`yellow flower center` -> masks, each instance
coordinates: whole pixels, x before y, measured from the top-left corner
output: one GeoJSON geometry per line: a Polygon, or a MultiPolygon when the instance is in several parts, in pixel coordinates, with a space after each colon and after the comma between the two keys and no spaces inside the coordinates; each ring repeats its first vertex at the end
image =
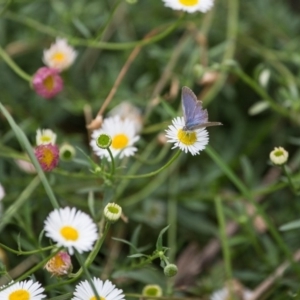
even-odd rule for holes
{"type": "Polygon", "coordinates": [[[201,1],[199,0],[179,0],[179,3],[186,6],[193,6],[199,3],[201,1]]]}
{"type": "Polygon", "coordinates": [[[67,240],[76,241],[78,239],[79,235],[78,231],[74,228],[70,226],[65,226],[61,228],[60,232],[63,237],[67,240]]]}
{"type": "MultiPolygon", "coordinates": [[[[89,299],[91,300],[96,300],[97,299],[96,296],[94,296],[89,299]]],[[[100,295],[100,300],[106,300],[106,298],[105,297],[101,297],[100,295]]]]}
{"type": "Polygon", "coordinates": [[[10,300],[28,300],[30,299],[30,295],[28,291],[27,290],[19,289],[21,290],[17,290],[11,293],[8,298],[10,300]]]}
{"type": "Polygon", "coordinates": [[[52,57],[53,60],[57,62],[61,62],[65,60],[65,54],[61,52],[56,52],[58,53],[55,53],[52,57]]]}
{"type": "Polygon", "coordinates": [[[49,91],[52,91],[54,87],[54,83],[55,84],[53,76],[49,76],[45,79],[44,79],[43,83],[45,88],[49,91]]]}
{"type": "Polygon", "coordinates": [[[195,132],[191,131],[193,132],[187,131],[183,131],[181,128],[178,132],[177,136],[180,142],[188,146],[191,145],[192,145],[197,141],[197,137],[195,132]]]}
{"type": "Polygon", "coordinates": [[[65,266],[65,262],[63,260],[60,256],[61,255],[56,255],[56,256],[52,258],[52,267],[55,269],[59,269],[64,266],[65,266]]]}
{"type": "Polygon", "coordinates": [[[55,158],[54,154],[52,150],[47,148],[44,148],[43,151],[43,155],[40,161],[40,162],[46,164],[49,168],[53,162],[55,158]]]}
{"type": "Polygon", "coordinates": [[[115,149],[121,149],[125,148],[128,144],[129,140],[127,136],[124,134],[117,134],[119,135],[115,135],[112,140],[112,147],[115,149]]]}

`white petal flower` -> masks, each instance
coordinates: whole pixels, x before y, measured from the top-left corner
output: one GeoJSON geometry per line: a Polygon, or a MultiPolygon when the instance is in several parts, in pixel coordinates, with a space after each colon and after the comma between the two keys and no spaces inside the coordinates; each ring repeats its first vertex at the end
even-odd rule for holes
{"type": "Polygon", "coordinates": [[[173,149],[178,147],[179,148],[186,153],[189,152],[193,155],[199,154],[200,151],[204,150],[209,141],[208,134],[207,130],[204,128],[196,129],[192,131],[184,131],[181,129],[185,126],[185,122],[183,117],[178,117],[172,120],[173,125],[170,125],[166,132],[166,136],[169,140],[166,142],[174,143],[173,149]]]}
{"type": "Polygon", "coordinates": [[[133,156],[138,149],[132,145],[140,139],[136,134],[135,124],[129,119],[125,119],[123,120],[118,116],[108,118],[103,121],[102,128],[97,130],[93,130],[92,137],[90,144],[94,152],[100,157],[106,157],[109,161],[110,159],[109,153],[107,149],[102,149],[98,147],[96,141],[100,134],[106,134],[110,136],[112,140],[112,143],[110,147],[113,157],[119,156],[121,158],[126,157],[133,156]]]}
{"type": "Polygon", "coordinates": [[[75,208],[66,207],[64,208],[56,209],[50,213],[45,221],[45,225],[44,229],[46,233],[46,236],[50,238],[56,242],[58,247],[62,246],[67,248],[70,255],[74,254],[74,248],[80,253],[91,250],[94,243],[98,238],[97,227],[93,221],[90,216],[83,212],[75,209],[75,208]]]}
{"type": "MultiPolygon", "coordinates": [[[[229,297],[230,293],[228,288],[226,287],[224,288],[223,288],[214,292],[210,297],[210,300],[225,300],[229,299],[229,297]]],[[[247,300],[251,299],[251,298],[253,294],[250,290],[246,289],[241,290],[243,291],[239,291],[243,294],[240,296],[244,297],[240,299],[247,300]]]]}
{"type": "MultiPolygon", "coordinates": [[[[118,289],[108,280],[104,281],[104,282],[98,278],[94,277],[92,281],[100,299],[111,300],[121,300],[125,299],[124,297],[123,290],[119,289],[118,289]]],[[[86,279],[85,281],[81,281],[76,287],[75,289],[74,296],[71,300],[79,300],[96,299],[95,294],[91,285],[86,279]]]]}
{"type": "Polygon", "coordinates": [[[0,291],[0,299],[3,300],[15,300],[22,299],[35,300],[39,300],[47,297],[45,295],[41,293],[44,292],[44,289],[39,282],[34,282],[31,280],[27,280],[29,281],[22,281],[11,284],[10,286],[0,291]]]}
{"type": "Polygon", "coordinates": [[[162,0],[165,4],[165,6],[169,7],[175,10],[181,10],[185,11],[189,13],[193,13],[197,11],[206,12],[213,6],[214,2],[214,0],[162,0]]]}
{"type": "Polygon", "coordinates": [[[37,146],[42,145],[50,144],[54,145],[56,141],[56,135],[52,130],[48,129],[38,129],[36,135],[36,144],[37,146]]]}
{"type": "Polygon", "coordinates": [[[66,69],[70,67],[73,63],[77,55],[76,50],[75,52],[74,48],[69,45],[68,44],[66,39],[61,38],[57,38],[55,43],[51,45],[49,49],[45,50],[44,49],[43,58],[43,62],[44,62],[46,66],[57,69],[61,71],[66,69]]]}

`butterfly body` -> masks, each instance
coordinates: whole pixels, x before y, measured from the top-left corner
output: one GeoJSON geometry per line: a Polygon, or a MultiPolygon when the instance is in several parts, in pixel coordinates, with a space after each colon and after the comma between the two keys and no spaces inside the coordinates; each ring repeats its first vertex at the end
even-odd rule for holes
{"type": "Polygon", "coordinates": [[[182,90],[182,106],[185,123],[185,126],[181,129],[184,131],[192,131],[196,129],[203,128],[211,126],[215,126],[222,125],[222,123],[218,122],[209,122],[208,119],[208,114],[207,110],[202,108],[202,102],[198,100],[196,96],[193,92],[192,90],[187,87],[183,87],[182,90]]]}

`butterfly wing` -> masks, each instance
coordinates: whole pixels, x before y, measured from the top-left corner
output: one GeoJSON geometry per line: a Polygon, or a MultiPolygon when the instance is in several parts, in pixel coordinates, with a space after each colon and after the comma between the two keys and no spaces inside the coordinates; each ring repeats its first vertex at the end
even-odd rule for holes
{"type": "Polygon", "coordinates": [[[183,113],[185,121],[185,130],[192,130],[196,128],[204,127],[206,127],[201,125],[204,124],[208,123],[208,114],[206,109],[203,109],[201,101],[198,101],[196,95],[187,87],[183,87],[182,90],[182,105],[183,113]]]}
{"type": "Polygon", "coordinates": [[[197,100],[197,98],[193,91],[187,87],[183,87],[182,90],[182,106],[185,123],[183,130],[187,131],[196,129],[201,128],[212,126],[222,125],[222,123],[218,122],[209,122],[208,119],[208,113],[206,109],[203,109],[201,101],[197,100]]]}

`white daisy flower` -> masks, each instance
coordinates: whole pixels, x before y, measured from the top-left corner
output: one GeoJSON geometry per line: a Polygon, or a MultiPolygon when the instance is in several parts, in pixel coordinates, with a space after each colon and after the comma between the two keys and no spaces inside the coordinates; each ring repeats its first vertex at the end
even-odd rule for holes
{"type": "Polygon", "coordinates": [[[189,13],[193,13],[197,11],[200,11],[204,13],[211,9],[214,3],[214,0],[162,0],[165,4],[165,6],[169,7],[175,10],[181,10],[185,11],[189,13]]]}
{"type": "MultiPolygon", "coordinates": [[[[94,277],[92,281],[97,293],[101,300],[121,300],[125,299],[124,297],[123,290],[119,289],[118,289],[108,280],[104,281],[104,282],[98,278],[94,277]]],[[[74,296],[71,300],[79,300],[96,299],[95,294],[91,285],[86,279],[85,281],[81,281],[76,287],[75,289],[74,296]]]]}
{"type": "Polygon", "coordinates": [[[183,131],[183,127],[185,126],[185,122],[183,117],[178,117],[172,120],[173,125],[170,125],[166,131],[166,137],[168,138],[167,142],[174,143],[173,149],[178,147],[179,148],[186,153],[189,152],[193,155],[199,154],[200,151],[204,150],[209,140],[208,133],[205,128],[196,129],[192,131],[183,131]]]}
{"type": "Polygon", "coordinates": [[[41,145],[52,144],[54,145],[55,144],[57,135],[51,130],[49,129],[38,129],[36,135],[36,144],[37,146],[41,145]]]}
{"type": "Polygon", "coordinates": [[[91,250],[94,243],[98,238],[97,227],[93,221],[90,216],[83,212],[75,209],[75,208],[66,207],[64,208],[56,209],[50,213],[45,221],[45,225],[44,229],[46,233],[46,236],[50,238],[56,242],[58,247],[62,246],[67,248],[70,255],[74,254],[74,249],[80,253],[91,250]]]}
{"type": "Polygon", "coordinates": [[[108,150],[99,148],[96,141],[100,134],[106,134],[110,136],[112,140],[111,146],[110,147],[113,157],[119,156],[120,158],[132,156],[138,149],[132,145],[140,139],[136,134],[135,124],[129,119],[125,119],[123,120],[118,116],[108,118],[103,121],[102,128],[97,130],[93,130],[92,137],[90,144],[94,152],[100,157],[106,157],[109,161],[110,159],[108,150]]]}
{"type": "Polygon", "coordinates": [[[45,298],[46,296],[47,295],[41,293],[44,292],[44,289],[39,282],[34,282],[31,280],[27,280],[29,281],[22,281],[11,284],[10,286],[1,291],[0,292],[0,299],[3,300],[17,300],[21,299],[32,300],[39,300],[45,298]]]}
{"type": "Polygon", "coordinates": [[[55,43],[51,45],[49,49],[45,50],[44,49],[43,57],[43,61],[47,67],[58,69],[60,71],[64,70],[70,67],[73,63],[77,55],[76,50],[75,52],[74,48],[69,45],[68,44],[66,39],[61,38],[57,38],[55,43]]]}

